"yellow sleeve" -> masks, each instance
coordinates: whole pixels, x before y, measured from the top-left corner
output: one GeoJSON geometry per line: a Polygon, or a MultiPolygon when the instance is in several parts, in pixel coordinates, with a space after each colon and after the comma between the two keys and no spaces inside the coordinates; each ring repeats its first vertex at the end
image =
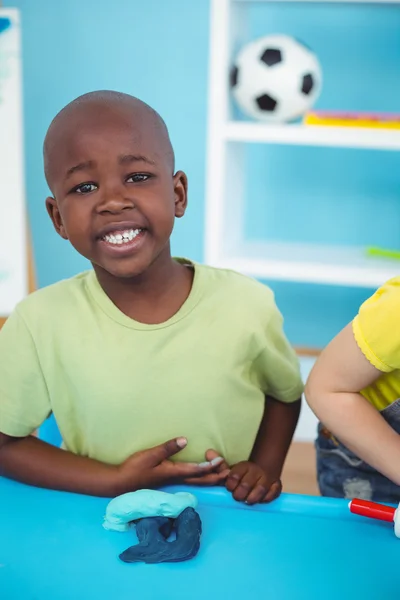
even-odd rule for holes
{"type": "Polygon", "coordinates": [[[400,368],[400,277],[392,279],[380,288],[368,299],[362,305],[352,324],[353,332],[356,342],[364,355],[374,367],[383,372],[389,372],[400,368]]]}
{"type": "Polygon", "coordinates": [[[8,319],[0,331],[0,432],[15,437],[24,437],[30,434],[42,424],[51,412],[50,404],[46,386],[35,347],[34,341],[22,317],[15,311],[8,319]]]}
{"type": "Polygon", "coordinates": [[[254,366],[258,380],[265,394],[270,396],[282,402],[289,403],[296,401],[301,397],[304,388],[300,372],[299,361],[297,355],[285,336],[283,329],[283,318],[274,302],[268,326],[265,331],[264,348],[255,361],[254,366]]]}

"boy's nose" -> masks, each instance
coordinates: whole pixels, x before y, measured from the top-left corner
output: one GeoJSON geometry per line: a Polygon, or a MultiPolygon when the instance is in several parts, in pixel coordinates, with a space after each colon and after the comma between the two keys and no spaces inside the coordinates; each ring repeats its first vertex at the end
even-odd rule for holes
{"type": "Polygon", "coordinates": [[[101,201],[98,206],[98,212],[102,212],[117,213],[123,210],[127,210],[132,209],[136,206],[133,200],[127,197],[122,194],[116,193],[106,194],[101,201]]]}

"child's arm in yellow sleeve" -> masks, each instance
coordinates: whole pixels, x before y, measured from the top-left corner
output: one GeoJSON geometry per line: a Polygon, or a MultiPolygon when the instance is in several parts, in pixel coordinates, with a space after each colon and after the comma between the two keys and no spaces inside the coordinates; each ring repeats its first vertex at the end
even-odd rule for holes
{"type": "Polygon", "coordinates": [[[372,365],[359,348],[354,336],[352,325],[348,324],[324,350],[313,368],[306,385],[305,395],[308,403],[319,419],[339,440],[364,461],[398,485],[400,485],[400,436],[391,428],[380,414],[359,392],[374,382],[382,372],[372,365]]]}

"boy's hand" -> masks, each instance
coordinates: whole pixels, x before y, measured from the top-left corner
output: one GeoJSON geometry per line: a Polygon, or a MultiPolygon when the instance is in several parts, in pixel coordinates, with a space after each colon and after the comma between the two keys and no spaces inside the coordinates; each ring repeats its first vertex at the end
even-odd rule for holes
{"type": "Polygon", "coordinates": [[[223,461],[221,457],[215,456],[201,464],[170,461],[170,457],[176,454],[186,447],[188,441],[184,438],[176,438],[153,448],[135,453],[122,463],[117,469],[118,475],[117,487],[120,493],[148,487],[154,487],[174,483],[187,483],[209,485],[216,485],[222,478],[219,468],[223,461]]]}
{"type": "Polygon", "coordinates": [[[204,465],[208,463],[215,465],[215,467],[212,473],[203,474],[198,477],[185,479],[185,483],[192,485],[205,486],[216,486],[224,484],[230,472],[229,466],[223,458],[214,450],[210,449],[205,454],[206,461],[204,465]]]}
{"type": "Polygon", "coordinates": [[[250,505],[263,502],[270,502],[276,499],[280,494],[282,490],[282,485],[279,477],[269,476],[261,467],[254,463],[249,461],[244,461],[237,464],[232,467],[226,482],[226,488],[232,493],[235,500],[245,502],[250,505]]]}

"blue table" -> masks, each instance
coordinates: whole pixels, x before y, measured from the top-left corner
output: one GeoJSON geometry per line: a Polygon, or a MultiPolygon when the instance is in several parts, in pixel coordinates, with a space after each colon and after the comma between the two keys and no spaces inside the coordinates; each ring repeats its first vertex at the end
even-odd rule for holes
{"type": "Polygon", "coordinates": [[[6,600],[228,600],[261,598],[268,600],[396,600],[400,595],[400,541],[394,535],[391,525],[368,520],[349,513],[346,501],[287,495],[268,506],[250,508],[238,504],[222,489],[201,490],[192,488],[200,503],[198,510],[203,522],[203,533],[200,551],[196,558],[186,563],[153,565],[126,564],[119,561],[118,554],[136,541],[134,532],[120,533],[106,531],[101,525],[108,500],[42,490],[28,487],[0,478],[0,599],[6,600]]]}

